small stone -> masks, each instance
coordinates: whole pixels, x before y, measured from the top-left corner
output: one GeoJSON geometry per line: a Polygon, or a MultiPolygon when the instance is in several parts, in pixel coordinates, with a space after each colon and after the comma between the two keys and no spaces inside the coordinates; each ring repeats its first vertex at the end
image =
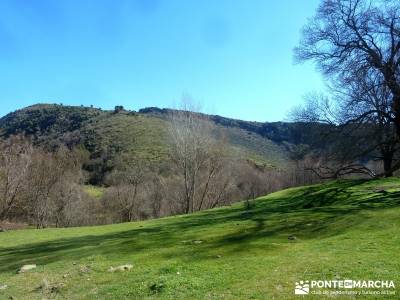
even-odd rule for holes
{"type": "Polygon", "coordinates": [[[0,285],[0,290],[4,290],[9,286],[6,285],[0,285]]]}
{"type": "Polygon", "coordinates": [[[52,293],[59,293],[61,289],[65,287],[66,286],[62,283],[61,283],[51,286],[50,291],[52,293]]]}
{"type": "Polygon", "coordinates": [[[128,271],[132,269],[133,267],[133,265],[129,264],[125,264],[127,265],[123,265],[115,267],[110,267],[108,270],[108,272],[126,271],[128,271]]]}
{"type": "Polygon", "coordinates": [[[65,274],[62,276],[64,279],[69,277],[71,275],[69,274],[65,274]]]}
{"type": "Polygon", "coordinates": [[[83,266],[80,268],[80,272],[83,273],[88,273],[90,270],[91,269],[87,266],[83,266]]]}
{"type": "Polygon", "coordinates": [[[19,273],[23,273],[36,268],[37,267],[36,264],[31,264],[27,265],[23,265],[18,272],[19,273]]]}

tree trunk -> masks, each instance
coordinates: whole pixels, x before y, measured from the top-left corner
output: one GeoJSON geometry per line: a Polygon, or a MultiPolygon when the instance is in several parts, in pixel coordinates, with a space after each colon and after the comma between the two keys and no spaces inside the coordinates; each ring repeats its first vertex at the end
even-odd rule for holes
{"type": "Polygon", "coordinates": [[[396,130],[397,137],[400,141],[400,95],[396,96],[395,96],[393,100],[393,111],[395,115],[394,120],[394,122],[396,130]]]}
{"type": "Polygon", "coordinates": [[[384,173],[385,177],[392,177],[393,175],[393,170],[392,166],[393,158],[393,152],[387,152],[389,153],[385,153],[383,158],[384,168],[384,173]]]}

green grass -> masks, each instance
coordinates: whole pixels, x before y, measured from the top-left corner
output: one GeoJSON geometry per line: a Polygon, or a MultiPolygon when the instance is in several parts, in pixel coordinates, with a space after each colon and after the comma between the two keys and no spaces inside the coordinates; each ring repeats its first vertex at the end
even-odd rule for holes
{"type": "Polygon", "coordinates": [[[106,114],[98,117],[96,121],[86,126],[86,129],[93,130],[100,139],[96,141],[103,149],[111,146],[120,148],[129,161],[131,157],[155,162],[165,160],[168,156],[170,149],[167,138],[167,125],[165,121],[157,118],[139,115],[117,114],[106,114]]]}
{"type": "MultiPolygon", "coordinates": [[[[27,230],[0,233],[0,284],[7,284],[9,288],[0,291],[0,298],[33,299],[51,298],[62,299],[290,299],[303,299],[294,295],[294,281],[305,280],[363,279],[394,280],[397,288],[400,284],[400,179],[365,181],[358,180],[340,181],[306,187],[289,189],[255,200],[250,211],[244,211],[244,203],[185,216],[180,216],[148,221],[105,226],[63,229],[27,230]],[[132,263],[132,271],[117,273],[107,273],[108,267],[132,263]],[[27,273],[15,274],[20,265],[34,262],[39,268],[27,273]],[[44,278],[53,288],[39,289],[44,278]],[[87,267],[89,272],[80,272],[81,267],[87,267]],[[295,236],[297,240],[289,241],[288,236],[295,236]]],[[[322,298],[309,295],[310,300],[322,298]]],[[[382,296],[375,299],[388,299],[382,296]]]]}
{"type": "Polygon", "coordinates": [[[84,185],[83,188],[84,192],[91,197],[96,199],[100,199],[103,195],[106,189],[103,187],[96,186],[90,185],[84,185]]]}

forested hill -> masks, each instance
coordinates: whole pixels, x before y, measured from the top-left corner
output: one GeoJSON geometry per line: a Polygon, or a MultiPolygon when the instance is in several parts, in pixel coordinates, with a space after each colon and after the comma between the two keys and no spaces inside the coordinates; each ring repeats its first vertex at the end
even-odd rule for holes
{"type": "MultiPolygon", "coordinates": [[[[82,146],[90,153],[90,162],[87,167],[90,172],[106,172],[113,160],[117,157],[127,160],[134,158],[154,163],[167,162],[170,149],[170,144],[167,131],[170,121],[168,117],[172,111],[168,109],[150,108],[141,109],[137,112],[124,110],[121,106],[112,111],[107,111],[91,107],[58,105],[54,104],[37,104],[8,114],[0,119],[0,130],[2,138],[17,134],[25,134],[31,136],[36,144],[44,146],[51,149],[61,144],[71,147],[82,146]]],[[[214,126],[223,132],[228,142],[228,151],[232,151],[241,158],[253,161],[262,165],[281,168],[285,167],[289,158],[308,146],[314,147],[315,134],[323,129],[322,124],[309,124],[277,122],[271,123],[252,122],[232,119],[210,114],[209,118],[214,126]]],[[[94,178],[94,183],[99,179],[94,178]]]]}
{"type": "MultiPolygon", "coordinates": [[[[223,117],[218,115],[208,115],[209,119],[213,121],[215,124],[230,128],[238,128],[251,133],[255,133],[264,137],[276,143],[280,143],[285,144],[285,143],[294,145],[305,144],[309,145],[313,143],[313,139],[316,132],[320,132],[327,125],[316,123],[303,123],[281,122],[263,122],[247,121],[223,117]]],[[[163,118],[175,110],[169,109],[162,109],[155,107],[150,107],[148,108],[140,109],[138,113],[150,115],[163,118]]]]}

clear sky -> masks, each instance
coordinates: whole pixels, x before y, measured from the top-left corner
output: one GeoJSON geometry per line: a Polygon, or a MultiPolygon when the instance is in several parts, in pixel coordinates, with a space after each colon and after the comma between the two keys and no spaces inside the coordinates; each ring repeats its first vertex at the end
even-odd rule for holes
{"type": "Polygon", "coordinates": [[[189,94],[196,101],[201,102],[206,112],[247,120],[268,121],[282,120],[293,105],[300,103],[307,92],[320,90],[323,86],[321,77],[312,65],[294,65],[292,49],[299,41],[301,28],[314,13],[320,0],[82,0],[0,0],[0,116],[19,108],[36,103],[62,103],[66,105],[90,105],[110,109],[117,105],[136,110],[147,106],[172,107],[178,103],[183,94],[189,94]]]}

